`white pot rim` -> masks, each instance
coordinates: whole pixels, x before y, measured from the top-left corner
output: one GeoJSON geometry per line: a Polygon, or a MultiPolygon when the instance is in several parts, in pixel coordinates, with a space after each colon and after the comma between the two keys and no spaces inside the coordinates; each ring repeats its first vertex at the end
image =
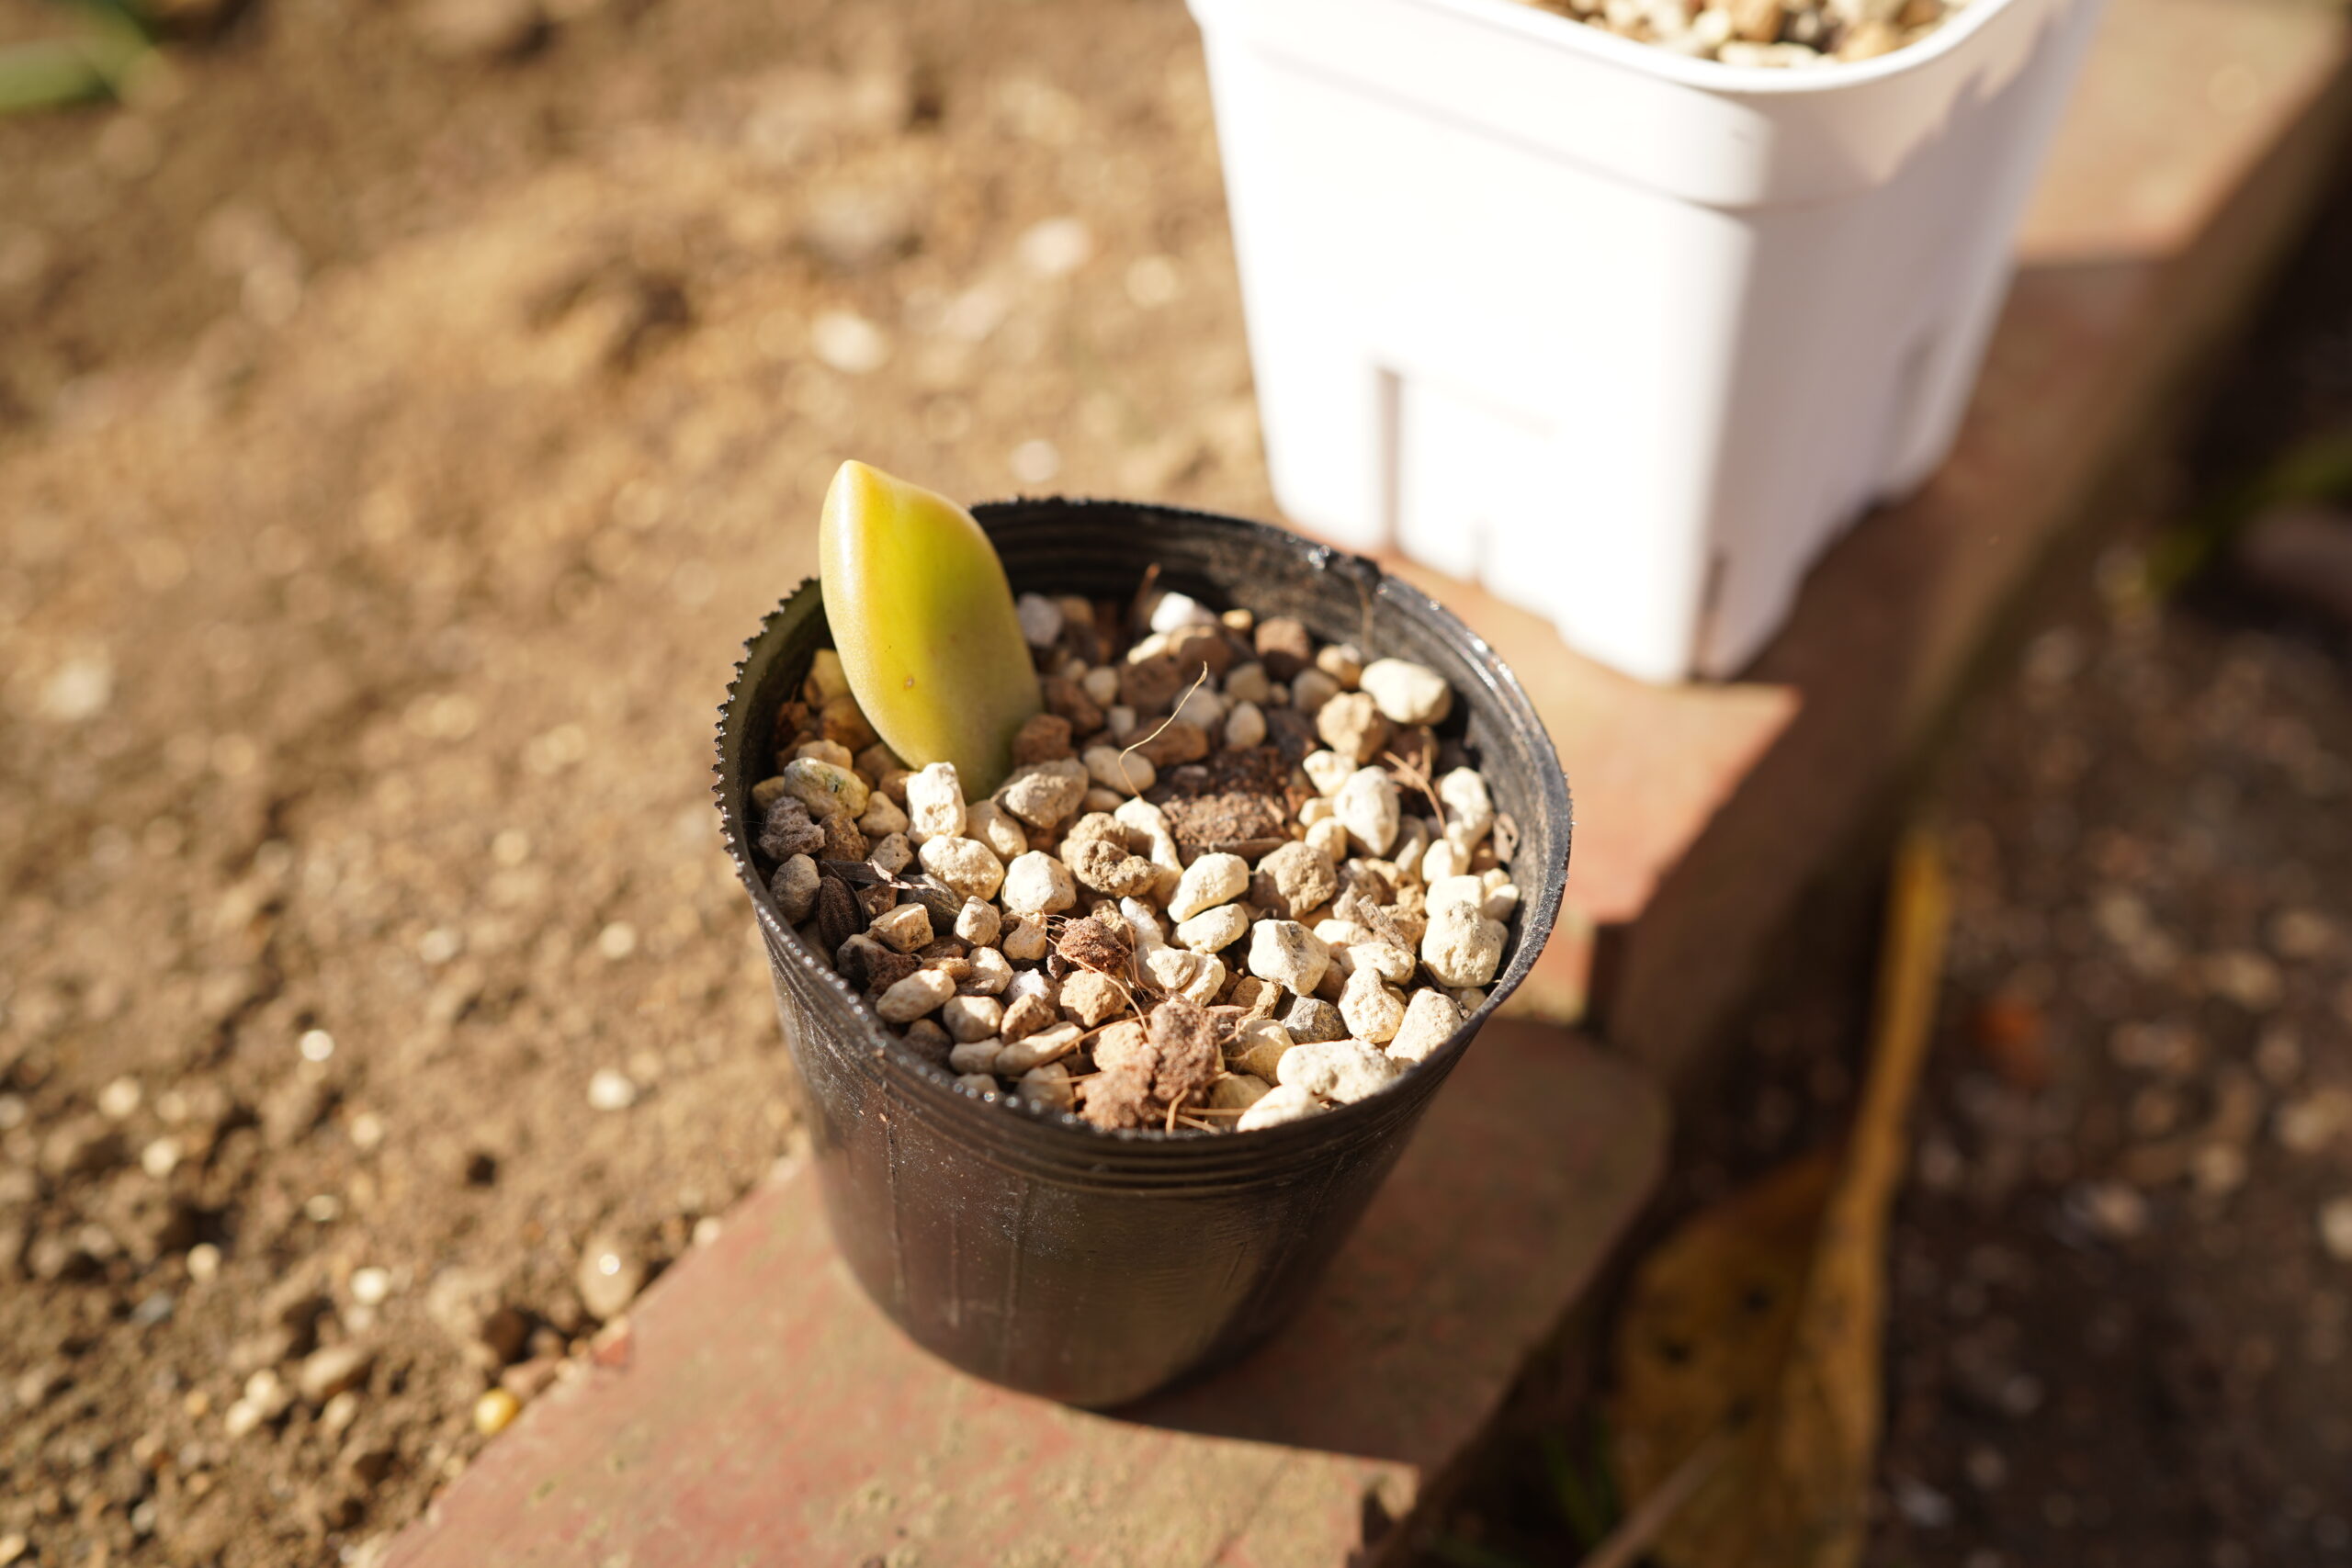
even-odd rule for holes
{"type": "Polygon", "coordinates": [[[1973,0],[1924,39],[1867,61],[1797,68],[1736,65],[1678,53],[1656,45],[1624,39],[1594,26],[1511,0],[1396,0],[1400,4],[1456,16],[1465,23],[1517,35],[1543,46],[1582,52],[1597,60],[1721,96],[1793,97],[1831,94],[1927,70],[1958,50],[2011,4],[2011,0],[1973,0]]]}

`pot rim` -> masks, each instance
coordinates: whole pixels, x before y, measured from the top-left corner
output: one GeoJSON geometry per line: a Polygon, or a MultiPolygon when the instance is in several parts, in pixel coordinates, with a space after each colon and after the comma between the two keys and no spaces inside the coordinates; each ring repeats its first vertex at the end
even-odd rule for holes
{"type": "Polygon", "coordinates": [[[1316,1115],[1247,1132],[1097,1128],[1078,1115],[1000,1091],[979,1094],[958,1088],[945,1069],[922,1060],[888,1032],[856,991],[792,930],[752,858],[749,825],[739,815],[750,794],[749,772],[736,801],[726,791],[731,720],[751,694],[743,682],[753,653],[800,594],[818,590],[817,577],[805,578],[763,615],[733,667],[715,729],[714,794],[725,846],[772,953],[780,949],[850,1010],[870,1053],[909,1069],[910,1091],[957,1116],[1018,1114],[1049,1136],[1078,1139],[1103,1153],[1157,1150],[1199,1156],[1204,1143],[1221,1150],[1269,1149],[1286,1140],[1379,1135],[1381,1126],[1418,1098],[1406,1091],[1414,1077],[1439,1084],[1478,1031],[1522,983],[1549,941],[1563,897],[1574,828],[1572,795],[1548,731],[1517,676],[1488,642],[1438,601],[1374,560],[1272,525],[1221,513],[1105,497],[1043,496],[976,502],[970,510],[985,529],[990,517],[1044,504],[1074,512],[1115,511],[1129,524],[1173,521],[1245,535],[1295,554],[1309,570],[1342,570],[1354,578],[1367,600],[1385,594],[1457,644],[1507,720],[1521,721],[1551,756],[1535,783],[1536,807],[1556,816],[1563,835],[1560,863],[1532,899],[1522,886],[1519,941],[1479,1010],[1464,1019],[1442,1044],[1381,1091],[1316,1115]]]}

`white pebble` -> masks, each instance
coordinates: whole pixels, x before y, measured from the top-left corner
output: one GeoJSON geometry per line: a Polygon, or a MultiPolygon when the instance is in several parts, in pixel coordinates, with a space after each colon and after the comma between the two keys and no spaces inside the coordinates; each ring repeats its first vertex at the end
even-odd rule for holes
{"type": "Polygon", "coordinates": [[[1170,592],[1161,595],[1152,610],[1148,625],[1154,632],[1168,633],[1191,626],[1215,626],[1218,624],[1216,615],[1186,594],[1170,592]]]}
{"type": "Polygon", "coordinates": [[[1202,953],[1213,953],[1231,944],[1250,929],[1247,914],[1237,905],[1228,904],[1211,908],[1176,926],[1173,939],[1182,946],[1202,953]]]}
{"type": "MultiPolygon", "coordinates": [[[[1001,934],[1000,947],[1008,959],[1017,962],[1035,962],[1045,958],[1049,945],[1046,925],[1042,920],[1016,917],[1010,927],[1001,934]]],[[[1006,992],[1008,996],[1018,996],[1024,976],[1017,976],[1006,992]]]]}
{"type": "Polygon", "coordinates": [[[886,989],[875,1004],[876,1013],[885,1021],[903,1026],[938,1008],[955,994],[955,981],[940,971],[924,969],[907,976],[886,989]]]}
{"type": "Polygon", "coordinates": [[[1400,1066],[1368,1043],[1355,1039],[1298,1044],[1282,1056],[1279,1072],[1280,1084],[1344,1103],[1362,1100],[1391,1083],[1399,1075],[1400,1066]]]}
{"type": "Polygon", "coordinates": [[[1339,682],[1319,669],[1311,668],[1301,671],[1293,678],[1289,687],[1292,705],[1309,715],[1315,714],[1342,689],[1339,682]]]}
{"type": "Polygon", "coordinates": [[[991,799],[967,804],[965,836],[986,846],[1001,862],[1007,863],[1029,850],[1025,829],[1020,822],[991,799]]]}
{"type": "Polygon", "coordinates": [[[993,1071],[1006,1075],[1022,1074],[1068,1055],[1076,1049],[1083,1032],[1077,1023],[1065,1022],[1035,1032],[1006,1044],[997,1057],[993,1071]]]}
{"type": "Polygon", "coordinates": [[[1520,891],[1514,884],[1507,883],[1487,891],[1482,906],[1482,912],[1487,919],[1498,921],[1507,921],[1517,908],[1520,899],[1520,891]]]}
{"type": "Polygon", "coordinates": [[[1016,770],[997,793],[1001,803],[1014,816],[1035,829],[1050,829],[1076,810],[1085,793],[1089,776],[1085,765],[1074,758],[1062,758],[1025,766],[1016,770]]]}
{"type": "Polygon", "coordinates": [[[1237,704],[1227,716],[1225,727],[1225,740],[1227,748],[1243,749],[1258,746],[1265,740],[1267,728],[1262,710],[1254,703],[1245,701],[1237,704]]]}
{"type": "Polygon", "coordinates": [[[1271,1082],[1277,1080],[1280,1059],[1296,1044],[1284,1026],[1272,1019],[1246,1018],[1237,1026],[1235,1040],[1227,1051],[1231,1060],[1247,1071],[1271,1082]]]}
{"type": "Polygon", "coordinates": [[[1422,882],[1432,887],[1442,882],[1461,878],[1468,871],[1469,856],[1446,839],[1441,838],[1430,844],[1420,858],[1419,868],[1422,882]]]}
{"type": "Polygon", "coordinates": [[[854,818],[863,815],[868,803],[869,788],[851,770],[816,760],[804,758],[788,762],[779,774],[786,793],[802,801],[812,817],[820,818],[834,812],[842,812],[854,818]]]}
{"type": "Polygon", "coordinates": [[[1430,881],[1425,897],[1427,912],[1433,917],[1442,908],[1458,906],[1475,910],[1482,908],[1487,891],[1482,878],[1465,873],[1430,881]]]}
{"type": "Polygon", "coordinates": [[[1138,837],[1144,841],[1140,852],[1161,870],[1158,893],[1163,898],[1173,892],[1185,867],[1163,813],[1157,805],[1138,798],[1123,803],[1113,814],[1115,820],[1129,832],[1130,849],[1134,850],[1138,837]]]}
{"type": "Polygon", "coordinates": [[[971,949],[968,958],[973,972],[960,988],[977,996],[995,996],[1003,991],[1011,983],[1013,974],[1010,962],[1001,951],[991,946],[978,946],[971,949]]]}
{"type": "Polygon", "coordinates": [[[956,894],[967,898],[989,899],[996,895],[1006,877],[1005,866],[986,845],[966,838],[934,838],[925,840],[917,854],[924,869],[933,877],[956,894]]]}
{"type": "Polygon", "coordinates": [[[915,858],[915,851],[905,833],[892,832],[873,844],[868,851],[867,863],[886,875],[896,876],[915,858]]]}
{"type": "Polygon", "coordinates": [[[613,1068],[599,1068],[592,1075],[587,1090],[588,1103],[597,1111],[613,1111],[627,1110],[635,1103],[639,1092],[637,1085],[626,1075],[613,1068]]]}
{"type": "Polygon", "coordinates": [[[1016,613],[1025,642],[1033,648],[1048,648],[1057,640],[1064,627],[1064,617],[1059,606],[1051,600],[1035,593],[1023,593],[1016,601],[1016,613]]]}
{"type": "Polygon", "coordinates": [[[1351,760],[1329,750],[1321,750],[1309,753],[1301,765],[1316,789],[1323,796],[1335,796],[1357,771],[1357,765],[1351,760]]]}
{"type": "Polygon", "coordinates": [[[1249,887],[1250,869],[1243,858],[1230,853],[1216,852],[1203,855],[1182,872],[1174,894],[1168,899],[1168,914],[1181,923],[1213,908],[1239,897],[1249,887]]]}
{"type": "Polygon", "coordinates": [[[910,824],[907,813],[888,795],[874,790],[869,795],[866,812],[856,821],[860,831],[871,840],[908,832],[910,824]]]}
{"type": "Polygon", "coordinates": [[[1417,817],[1408,816],[1403,818],[1397,839],[1387,858],[1397,866],[1401,875],[1409,883],[1425,880],[1420,874],[1420,864],[1431,838],[1428,822],[1417,817]]]}
{"type": "Polygon", "coordinates": [[[1269,700],[1272,688],[1262,664],[1253,661],[1234,667],[1227,674],[1224,682],[1224,694],[1233,702],[1262,705],[1269,700]]]}
{"type": "Polygon", "coordinates": [[[96,1100],[99,1111],[110,1120],[119,1121],[127,1119],[137,1111],[143,1098],[141,1085],[136,1079],[126,1076],[118,1077],[108,1082],[100,1089],[96,1100]]]}
{"type": "Polygon", "coordinates": [[[1360,688],[1373,696],[1383,716],[1399,725],[1435,725],[1447,716],[1452,705],[1452,692],[1443,679],[1425,666],[1399,659],[1384,658],[1364,668],[1360,678],[1360,688]]]}
{"type": "Polygon", "coordinates": [[[1394,1060],[1409,1063],[1424,1061],[1459,1028],[1463,1013],[1453,1000],[1442,991],[1426,988],[1413,993],[1396,1033],[1386,1044],[1387,1055],[1394,1060]]]}
{"type": "Polygon", "coordinates": [[[868,929],[870,934],[886,946],[900,953],[910,953],[933,942],[933,936],[929,909],[921,903],[909,903],[897,906],[873,919],[868,929]]]}
{"type": "Polygon", "coordinates": [[[1138,725],[1138,716],[1134,707],[1124,705],[1114,705],[1106,711],[1106,726],[1114,737],[1123,741],[1136,731],[1138,725]]]}
{"type": "Polygon", "coordinates": [[[1107,707],[1114,704],[1120,688],[1120,676],[1115,669],[1106,666],[1096,666],[1089,670],[1080,682],[1089,698],[1100,706],[1107,707]]]}
{"type": "Polygon", "coordinates": [[[1226,711],[1225,700],[1204,684],[1192,690],[1182,698],[1172,711],[1173,719],[1193,725],[1208,734],[1215,734],[1224,722],[1226,711]]]}
{"type": "Polygon", "coordinates": [[[1153,787],[1157,781],[1156,769],[1149,760],[1139,754],[1107,746],[1097,746],[1087,749],[1082,760],[1090,775],[1103,787],[1124,797],[1137,795],[1153,787]]]}
{"type": "Polygon", "coordinates": [[[1450,987],[1486,986],[1497,973],[1508,932],[1500,922],[1485,918],[1476,904],[1455,904],[1431,908],[1421,946],[1421,958],[1442,985],[1450,987]]]}
{"type": "Polygon", "coordinates": [[[851,694],[845,669],[837,651],[828,649],[818,650],[813,656],[808,680],[813,701],[820,705],[851,694]]]}
{"type": "Polygon", "coordinates": [[[939,1020],[952,1040],[961,1043],[988,1039],[998,1034],[1003,1014],[1002,1005],[990,997],[954,996],[942,1005],[939,1020]]]}
{"type": "Polygon", "coordinates": [[[1325,1109],[1311,1092],[1300,1088],[1283,1086],[1274,1089],[1250,1107],[1235,1122],[1236,1130],[1242,1132],[1253,1131],[1303,1119],[1325,1109]]]}
{"type": "Polygon", "coordinates": [[[1252,940],[1248,961],[1250,973],[1261,979],[1274,982],[1303,997],[1312,995],[1329,964],[1329,955],[1324,944],[1305,926],[1294,921],[1271,919],[1259,921],[1252,929],[1252,940]]]}
{"type": "Polygon", "coordinates": [[[948,1067],[958,1075],[990,1074],[1004,1045],[1004,1042],[992,1036],[959,1042],[951,1048],[948,1057],[948,1067]]]}
{"type": "Polygon", "coordinates": [[[1369,967],[1360,967],[1348,976],[1338,1006],[1352,1037],[1374,1044],[1385,1043],[1396,1034],[1408,1010],[1403,997],[1385,984],[1378,973],[1369,967]]]}
{"type": "Polygon", "coordinates": [[[390,1294],[391,1276],[388,1270],[379,1267],[366,1267],[355,1270],[350,1279],[349,1286],[353,1300],[359,1304],[368,1306],[379,1305],[390,1294]]]}
{"type": "Polygon", "coordinates": [[[2324,1247],[2331,1258],[2338,1262],[2352,1263],[2352,1194],[2333,1199],[2321,1207],[2318,1216],[2318,1224],[2324,1247]]]}
{"type": "Polygon", "coordinates": [[[1158,910],[1138,897],[1122,897],[1117,907],[1134,936],[1138,952],[1148,953],[1167,946],[1168,935],[1158,910]]]}
{"type": "Polygon", "coordinates": [[[1373,856],[1384,856],[1396,839],[1400,816],[1398,795],[1394,781],[1382,769],[1368,767],[1356,770],[1334,796],[1335,815],[1352,840],[1373,856]]]}
{"type": "Polygon", "coordinates": [[[1352,943],[1345,949],[1346,969],[1351,976],[1361,970],[1368,970],[1390,985],[1402,986],[1410,981],[1417,966],[1414,955],[1392,942],[1377,939],[1352,943]]]}
{"type": "Polygon", "coordinates": [[[1214,1110],[1246,1111],[1264,1099],[1272,1089],[1272,1086],[1263,1079],[1249,1073],[1229,1073],[1211,1086],[1207,1106],[1214,1110]]]}
{"type": "Polygon", "coordinates": [[[1021,1075],[1017,1091],[1022,1099],[1047,1108],[1068,1111],[1075,1104],[1075,1090],[1067,1067],[1063,1063],[1056,1062],[1033,1068],[1021,1075]]]}
{"type": "Polygon", "coordinates": [[[1145,970],[1155,984],[1167,990],[1180,990],[1198,976],[1204,964],[1219,962],[1209,955],[1174,947],[1161,946],[1148,950],[1144,956],[1145,970]]]}
{"type": "Polygon", "coordinates": [[[967,897],[959,910],[954,927],[956,937],[975,948],[989,947],[995,942],[1001,929],[1001,914],[993,904],[982,898],[967,897]]]}
{"type": "Polygon", "coordinates": [[[1457,768],[1447,773],[1438,782],[1438,796],[1447,811],[1447,828],[1463,829],[1472,848],[1484,840],[1491,829],[1495,814],[1487,786],[1481,773],[1467,768],[1457,768]]]}
{"type": "Polygon", "coordinates": [[[1044,852],[1033,851],[1017,858],[1005,871],[1001,892],[1004,908],[1021,917],[1034,919],[1066,911],[1074,906],[1077,897],[1075,882],[1068,868],[1058,860],[1044,852]]]}
{"type": "Polygon", "coordinates": [[[906,784],[910,839],[919,846],[933,838],[957,838],[966,832],[967,818],[966,804],[957,771],[952,762],[933,762],[909,776],[906,784]]]}

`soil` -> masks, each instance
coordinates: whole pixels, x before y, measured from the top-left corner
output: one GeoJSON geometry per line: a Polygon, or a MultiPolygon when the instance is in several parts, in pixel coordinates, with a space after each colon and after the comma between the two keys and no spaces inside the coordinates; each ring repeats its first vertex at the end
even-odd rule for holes
{"type": "MultiPolygon", "coordinates": [[[[296,6],[254,0],[117,106],[0,121],[0,1554],[43,1563],[363,1562],[477,1450],[486,1341],[526,1359],[520,1397],[710,1224],[794,1138],[765,970],[708,803],[711,716],[741,637],[810,567],[823,482],[852,454],[974,499],[1029,487],[1268,512],[1196,34],[1178,2],[903,0],[846,7],[656,4],[296,6]]],[[[57,33],[73,15],[0,0],[0,38],[57,33]]]]}

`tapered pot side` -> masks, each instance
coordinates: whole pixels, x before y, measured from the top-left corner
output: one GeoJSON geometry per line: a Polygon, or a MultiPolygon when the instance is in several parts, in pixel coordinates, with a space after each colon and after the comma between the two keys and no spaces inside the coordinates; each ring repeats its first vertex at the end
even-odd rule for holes
{"type": "Polygon", "coordinates": [[[1177,509],[1107,502],[1040,499],[975,507],[1018,591],[1125,600],[1156,566],[1159,583],[1219,606],[1295,616],[1318,636],[1428,664],[1451,682],[1458,701],[1442,733],[1461,736],[1476,753],[1498,807],[1520,825],[1510,958],[1482,1009],[1426,1062],[1383,1092],[1301,1121],[1244,1134],[1099,1132],[1068,1113],[969,1095],[888,1036],[842,979],[786,926],[767,886],[771,867],[753,847],[749,791],[772,768],[775,716],[829,639],[815,581],[789,596],[752,637],[720,714],[717,793],[725,837],[763,933],[833,1236],[863,1289],[916,1341],[965,1371],[1081,1406],[1116,1406],[1239,1354],[1282,1324],[1350,1232],[1434,1094],[1486,1020],[1528,974],[1555,919],[1570,848],[1571,801],[1552,745],[1523,690],[1487,644],[1426,595],[1367,561],[1260,524],[1177,509]]]}

